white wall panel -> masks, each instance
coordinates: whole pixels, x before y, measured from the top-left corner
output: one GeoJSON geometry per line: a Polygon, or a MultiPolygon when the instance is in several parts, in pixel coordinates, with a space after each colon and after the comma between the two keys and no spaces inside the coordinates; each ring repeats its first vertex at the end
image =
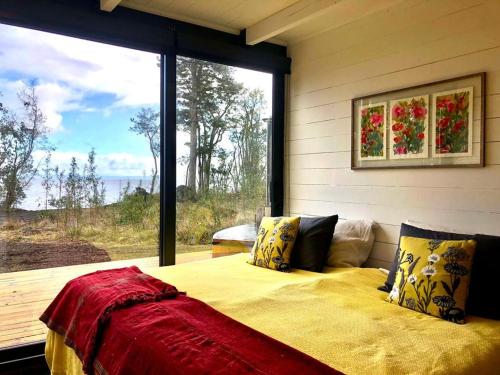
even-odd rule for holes
{"type": "MultiPolygon", "coordinates": [[[[500,235],[500,0],[459,0],[421,1],[415,0],[407,2],[336,29],[331,30],[289,46],[292,63],[287,131],[287,205],[289,214],[328,215],[338,213],[342,219],[361,218],[374,219],[378,224],[376,231],[376,242],[368,265],[387,268],[393,258],[399,236],[399,224],[408,219],[452,228],[459,231],[487,233],[500,235]],[[350,171],[350,156],[351,98],[436,81],[482,71],[486,71],[486,168],[472,168],[372,170],[350,171]]],[[[475,121],[475,141],[478,141],[479,122],[475,121]]]]}

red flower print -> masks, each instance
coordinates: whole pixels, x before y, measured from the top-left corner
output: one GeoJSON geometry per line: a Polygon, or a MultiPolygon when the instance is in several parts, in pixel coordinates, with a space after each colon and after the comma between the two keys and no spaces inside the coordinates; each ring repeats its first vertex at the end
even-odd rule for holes
{"type": "Polygon", "coordinates": [[[457,133],[460,132],[461,128],[464,127],[464,121],[462,120],[458,120],[460,121],[457,121],[453,127],[453,132],[457,133]]]}
{"type": "Polygon", "coordinates": [[[423,139],[425,138],[425,134],[423,133],[419,133],[417,136],[418,138],[422,140],[423,139]]]}
{"type": "Polygon", "coordinates": [[[384,155],[384,149],[383,147],[384,141],[385,111],[384,113],[385,106],[375,106],[377,107],[362,108],[360,112],[361,116],[360,123],[361,121],[360,147],[360,154],[362,158],[371,157],[378,157],[384,155]]]}
{"type": "Polygon", "coordinates": [[[373,113],[371,117],[370,116],[370,121],[374,126],[378,126],[382,125],[383,120],[383,116],[381,114],[377,113],[373,113]]]}
{"type": "Polygon", "coordinates": [[[400,143],[402,140],[402,138],[398,136],[393,138],[395,144],[396,143],[400,143]]]}
{"type": "Polygon", "coordinates": [[[445,146],[441,148],[440,148],[439,152],[442,153],[449,153],[450,149],[450,146],[448,145],[446,146],[445,146]]]}
{"type": "Polygon", "coordinates": [[[419,106],[414,106],[412,109],[412,113],[415,118],[417,119],[421,119],[425,117],[427,113],[427,109],[423,107],[419,106]]]}
{"type": "Polygon", "coordinates": [[[395,105],[392,110],[392,114],[395,119],[396,117],[396,119],[404,116],[405,114],[405,110],[403,107],[399,105],[395,105]]]}
{"type": "Polygon", "coordinates": [[[411,130],[408,128],[404,129],[402,132],[404,135],[409,136],[411,134],[411,130]]]}
{"type": "Polygon", "coordinates": [[[444,135],[438,135],[436,138],[436,144],[438,147],[442,145],[444,143],[445,139],[444,140],[444,135]]]}
{"type": "Polygon", "coordinates": [[[393,124],[392,129],[394,132],[401,131],[404,127],[405,126],[401,123],[395,123],[397,124],[393,124]]]}
{"type": "Polygon", "coordinates": [[[448,102],[447,106],[447,110],[450,114],[451,113],[455,110],[456,106],[455,103],[454,103],[450,101],[451,102],[448,102]]]}
{"type": "Polygon", "coordinates": [[[465,107],[464,95],[460,95],[462,96],[458,97],[457,102],[457,107],[459,110],[463,110],[466,106],[465,107]]]}
{"type": "Polygon", "coordinates": [[[396,154],[401,155],[401,154],[405,154],[407,153],[406,148],[407,147],[401,146],[397,146],[395,150],[396,154]]]}
{"type": "Polygon", "coordinates": [[[449,99],[443,99],[437,102],[437,108],[440,109],[446,108],[449,102],[449,99]]]}
{"type": "Polygon", "coordinates": [[[438,123],[438,127],[442,129],[447,128],[450,122],[450,118],[449,117],[445,117],[441,119],[440,119],[438,123]]]}

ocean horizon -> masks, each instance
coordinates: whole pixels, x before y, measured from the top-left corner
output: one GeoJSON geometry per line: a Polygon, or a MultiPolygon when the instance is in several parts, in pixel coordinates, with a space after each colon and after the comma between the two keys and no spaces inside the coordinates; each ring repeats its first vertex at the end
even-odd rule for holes
{"type": "MultiPolygon", "coordinates": [[[[130,191],[133,191],[136,187],[143,186],[148,192],[152,178],[149,176],[100,176],[103,182],[106,190],[105,195],[105,204],[109,204],[117,202],[128,182],[130,182],[130,191]]],[[[36,210],[45,209],[45,191],[41,184],[41,177],[37,177],[32,180],[30,186],[25,190],[26,198],[16,207],[25,210],[36,210]]],[[[51,188],[51,195],[57,196],[58,193],[56,187],[51,188]]],[[[49,209],[53,209],[53,207],[49,207],[49,209]]]]}

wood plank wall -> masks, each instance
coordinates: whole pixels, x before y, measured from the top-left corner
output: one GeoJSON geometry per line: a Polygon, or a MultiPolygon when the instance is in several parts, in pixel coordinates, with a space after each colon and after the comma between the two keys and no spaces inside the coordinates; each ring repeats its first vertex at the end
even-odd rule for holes
{"type": "Polygon", "coordinates": [[[394,256],[399,234],[399,225],[407,219],[449,227],[459,231],[500,235],[500,0],[407,0],[394,7],[341,27],[323,32],[289,46],[289,53],[292,58],[292,74],[289,78],[286,141],[286,211],[290,214],[322,215],[338,213],[341,219],[368,218],[377,221],[376,242],[368,265],[388,267],[394,256]],[[350,171],[350,131],[351,117],[350,98],[459,76],[482,71],[487,72],[486,123],[486,168],[350,171]]]}

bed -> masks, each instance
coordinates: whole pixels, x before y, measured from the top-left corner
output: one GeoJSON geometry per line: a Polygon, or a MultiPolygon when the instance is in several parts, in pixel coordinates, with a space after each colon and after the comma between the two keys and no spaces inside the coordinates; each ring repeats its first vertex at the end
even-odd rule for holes
{"type": "MultiPolygon", "coordinates": [[[[150,274],[171,284],[236,320],[297,349],[342,372],[349,374],[449,374],[497,374],[500,367],[500,321],[469,316],[465,325],[458,325],[384,302],[386,294],[376,289],[385,279],[385,275],[377,269],[365,268],[327,268],[323,274],[297,270],[287,274],[249,265],[245,261],[248,255],[240,254],[210,260],[154,269],[150,274]]],[[[49,330],[46,347],[46,357],[53,374],[81,374],[81,363],[73,350],[65,345],[62,336],[49,330]]]]}

